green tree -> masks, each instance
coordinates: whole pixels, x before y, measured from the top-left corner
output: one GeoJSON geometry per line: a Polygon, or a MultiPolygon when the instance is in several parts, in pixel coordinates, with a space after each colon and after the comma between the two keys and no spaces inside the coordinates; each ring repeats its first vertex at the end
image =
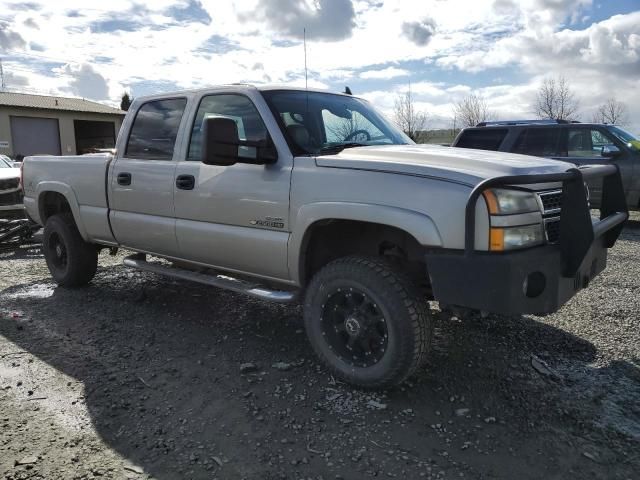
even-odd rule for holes
{"type": "Polygon", "coordinates": [[[122,110],[127,112],[132,102],[132,99],[126,91],[122,96],[120,104],[121,111],[122,110]]]}

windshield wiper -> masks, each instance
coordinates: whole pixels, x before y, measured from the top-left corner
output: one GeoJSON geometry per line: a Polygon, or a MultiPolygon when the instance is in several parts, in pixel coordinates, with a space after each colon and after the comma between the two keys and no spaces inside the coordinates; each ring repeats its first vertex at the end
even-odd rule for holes
{"type": "Polygon", "coordinates": [[[348,142],[346,143],[338,144],[326,146],[321,148],[318,153],[323,154],[339,153],[345,149],[350,148],[366,146],[370,146],[364,143],[354,142],[348,142]]]}

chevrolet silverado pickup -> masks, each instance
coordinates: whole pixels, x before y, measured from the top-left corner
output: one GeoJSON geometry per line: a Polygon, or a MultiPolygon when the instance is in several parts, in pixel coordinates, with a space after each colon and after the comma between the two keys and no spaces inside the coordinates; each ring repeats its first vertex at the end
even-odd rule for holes
{"type": "Polygon", "coordinates": [[[628,214],[618,169],[613,165],[578,168],[572,164],[523,155],[415,144],[364,100],[349,95],[289,88],[232,85],[135,99],[124,121],[114,154],[25,158],[23,170],[24,203],[29,216],[44,227],[43,251],[53,279],[64,288],[88,284],[96,272],[99,250],[121,248],[133,252],[123,260],[126,266],[224,288],[274,302],[303,302],[306,333],[315,352],[338,377],[357,386],[375,388],[400,383],[419,368],[428,353],[432,327],[429,300],[437,300],[443,306],[506,314],[545,314],[558,309],[605,268],[608,248],[614,245],[628,214]],[[599,218],[592,217],[584,182],[599,178],[604,186],[599,218]]]}

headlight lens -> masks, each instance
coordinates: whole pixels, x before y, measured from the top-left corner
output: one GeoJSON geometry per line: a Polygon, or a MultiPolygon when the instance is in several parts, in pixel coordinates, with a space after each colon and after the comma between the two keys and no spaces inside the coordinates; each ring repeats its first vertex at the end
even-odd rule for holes
{"type": "Polygon", "coordinates": [[[541,215],[540,222],[532,225],[530,215],[522,215],[540,211],[540,206],[533,192],[505,189],[493,189],[482,192],[492,218],[500,217],[501,221],[490,228],[489,251],[504,251],[525,248],[539,245],[545,243],[545,234],[541,215]],[[529,220],[528,225],[517,225],[523,222],[523,216],[529,220]]]}
{"type": "Polygon", "coordinates": [[[526,191],[503,189],[494,189],[490,190],[486,190],[483,194],[489,210],[492,215],[504,215],[525,213],[532,212],[540,211],[539,205],[534,194],[526,191]]]}
{"type": "Polygon", "coordinates": [[[533,225],[499,228],[491,228],[490,237],[490,250],[495,251],[499,251],[516,249],[529,247],[542,244],[545,238],[542,224],[537,225],[533,225]]]}

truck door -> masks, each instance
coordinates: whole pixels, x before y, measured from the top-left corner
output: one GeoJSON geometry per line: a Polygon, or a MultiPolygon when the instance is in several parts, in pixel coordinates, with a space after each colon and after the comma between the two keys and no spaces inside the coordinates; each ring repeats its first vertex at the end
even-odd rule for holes
{"type": "Polygon", "coordinates": [[[187,103],[186,98],[172,98],[148,101],[140,106],[130,127],[129,136],[119,143],[117,158],[111,170],[109,198],[111,227],[118,242],[126,247],[151,253],[170,256],[179,256],[175,232],[174,203],[174,176],[176,164],[174,160],[174,152],[179,129],[187,103]]]}
{"type": "MultiPolygon", "coordinates": [[[[237,124],[240,139],[259,141],[267,138],[268,131],[256,104],[247,95],[231,93],[204,95],[194,113],[189,135],[185,136],[184,157],[177,163],[175,179],[175,202],[176,232],[182,259],[237,272],[248,272],[266,277],[285,280],[289,278],[287,264],[287,245],[289,237],[289,191],[293,159],[281,154],[276,163],[269,165],[257,165],[240,163],[230,166],[216,166],[203,164],[200,160],[201,128],[204,117],[220,116],[233,119],[237,124]]],[[[263,98],[254,98],[264,115],[271,115],[263,98]]],[[[247,150],[244,154],[251,155],[250,147],[238,147],[247,150]]]]}
{"type": "MultiPolygon", "coordinates": [[[[623,184],[625,192],[629,192],[630,190],[633,173],[633,163],[629,157],[624,153],[615,159],[603,157],[601,153],[604,146],[618,146],[609,133],[604,129],[596,127],[589,127],[585,126],[581,127],[576,127],[567,128],[567,156],[566,161],[577,164],[578,166],[598,164],[607,164],[612,162],[618,165],[620,169],[623,184]]],[[[599,205],[602,195],[602,180],[596,180],[598,181],[588,182],[591,200],[593,205],[599,205]]],[[[621,149],[622,152],[626,152],[626,149],[621,149]]]]}

